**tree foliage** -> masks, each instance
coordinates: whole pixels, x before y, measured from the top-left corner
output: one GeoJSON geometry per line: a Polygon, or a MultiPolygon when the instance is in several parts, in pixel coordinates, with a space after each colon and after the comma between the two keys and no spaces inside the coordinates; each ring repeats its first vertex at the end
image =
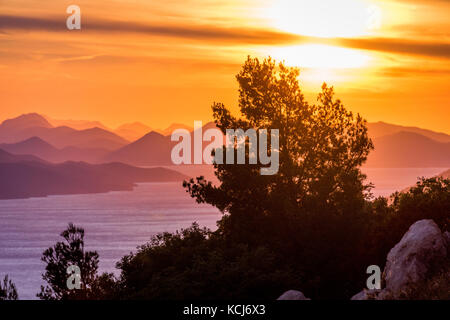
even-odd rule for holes
{"type": "Polygon", "coordinates": [[[450,179],[421,179],[416,186],[389,199],[383,198],[371,199],[360,168],[373,146],[369,138],[365,121],[345,109],[341,101],[335,98],[333,89],[324,84],[316,102],[311,104],[305,100],[298,81],[299,71],[269,59],[261,60],[248,58],[238,76],[240,117],[234,116],[223,104],[215,103],[212,108],[216,124],[224,133],[226,129],[278,129],[280,133],[279,155],[280,163],[278,175],[260,175],[260,165],[245,165],[215,164],[215,170],[219,183],[215,185],[201,177],[184,182],[186,189],[198,202],[211,204],[224,212],[216,231],[202,229],[196,224],[179,232],[159,234],[135,253],[123,257],[117,266],[122,271],[119,280],[107,275],[92,286],[103,297],[127,299],[275,299],[285,290],[296,289],[313,299],[347,299],[365,287],[367,266],[375,264],[384,267],[386,255],[415,221],[426,218],[435,220],[444,232],[448,230],[450,207],[450,179]]]}
{"type": "Polygon", "coordinates": [[[0,284],[0,300],[16,300],[18,299],[18,295],[16,287],[14,283],[9,278],[7,274],[3,279],[3,284],[1,281],[0,284]]]}
{"type": "Polygon", "coordinates": [[[46,263],[46,270],[42,277],[48,283],[45,287],[41,285],[41,292],[37,295],[40,299],[47,300],[80,299],[86,299],[91,291],[91,287],[96,278],[99,260],[99,256],[97,252],[93,251],[85,251],[84,240],[84,229],[69,223],[68,228],[60,234],[64,241],[58,242],[53,246],[44,251],[41,260],[46,263]],[[72,265],[79,267],[81,272],[81,289],[74,289],[70,290],[67,285],[67,281],[70,275],[67,272],[67,268],[72,265]]]}
{"type": "Polygon", "coordinates": [[[308,103],[303,96],[298,79],[299,69],[287,67],[282,63],[277,64],[270,58],[261,62],[257,59],[248,58],[237,78],[239,85],[239,107],[243,117],[237,119],[222,103],[215,103],[212,107],[216,125],[225,133],[225,129],[278,129],[280,133],[280,172],[272,176],[260,176],[258,166],[228,165],[230,164],[216,165],[216,174],[221,183],[217,188],[203,179],[196,184],[191,181],[187,186],[192,195],[202,202],[210,203],[225,211],[232,211],[234,207],[242,208],[242,204],[263,210],[274,208],[288,211],[316,200],[345,201],[353,198],[363,190],[362,175],[358,168],[366,159],[369,152],[373,147],[367,133],[366,123],[359,115],[355,116],[345,108],[339,99],[335,99],[333,89],[324,84],[315,104],[308,103]],[[282,197],[283,201],[276,201],[282,197]]]}

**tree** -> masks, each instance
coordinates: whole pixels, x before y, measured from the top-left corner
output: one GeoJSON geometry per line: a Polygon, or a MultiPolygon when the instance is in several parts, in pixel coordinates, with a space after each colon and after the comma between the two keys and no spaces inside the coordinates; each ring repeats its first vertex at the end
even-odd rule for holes
{"type": "MultiPolygon", "coordinates": [[[[334,89],[324,84],[315,104],[310,104],[305,99],[298,80],[299,69],[285,66],[283,62],[278,64],[270,58],[260,61],[249,57],[236,77],[239,84],[239,107],[242,117],[235,117],[222,103],[215,103],[212,108],[216,125],[225,135],[226,129],[279,129],[279,172],[275,176],[260,175],[260,165],[241,165],[215,164],[216,175],[220,183],[215,185],[201,177],[184,183],[187,190],[197,201],[212,204],[223,212],[224,216],[219,225],[219,231],[227,241],[255,246],[265,244],[281,255],[286,263],[302,263],[302,267],[310,271],[310,279],[317,275],[324,282],[331,284],[335,282],[336,272],[351,272],[342,270],[350,264],[348,256],[352,256],[353,251],[364,251],[358,245],[363,234],[365,222],[364,208],[368,187],[363,182],[365,177],[360,170],[373,146],[368,134],[365,120],[345,109],[341,101],[334,98],[334,89]],[[330,270],[324,270],[325,266],[330,266],[330,270]]],[[[349,276],[345,276],[335,284],[335,290],[342,290],[342,284],[349,276]]],[[[353,262],[355,268],[361,267],[353,262]]]]}
{"type": "Polygon", "coordinates": [[[243,118],[235,118],[223,104],[215,103],[212,108],[216,124],[224,133],[229,128],[279,129],[280,135],[280,167],[279,174],[272,176],[260,176],[258,165],[215,165],[216,175],[221,183],[218,187],[200,178],[196,184],[193,180],[185,184],[192,196],[199,201],[213,204],[224,212],[232,212],[234,207],[239,209],[247,207],[256,208],[262,211],[269,209],[288,212],[295,208],[306,207],[312,203],[321,203],[330,202],[336,204],[363,199],[362,191],[366,188],[362,182],[364,177],[358,168],[366,159],[369,152],[373,147],[367,133],[366,123],[358,114],[355,118],[352,113],[346,110],[340,100],[335,100],[333,89],[324,84],[317,100],[319,104],[309,104],[305,100],[298,81],[299,72],[298,68],[290,68],[281,63],[277,65],[271,58],[260,61],[249,57],[237,77],[239,84],[239,105],[243,118]]]}
{"type": "Polygon", "coordinates": [[[3,286],[1,282],[0,283],[0,301],[3,300],[16,300],[18,299],[18,295],[16,287],[14,283],[9,279],[8,275],[5,275],[5,276],[3,280],[3,286]]]}
{"type": "Polygon", "coordinates": [[[68,228],[60,234],[65,240],[62,242],[57,242],[55,246],[51,247],[44,251],[41,260],[46,263],[46,271],[42,278],[47,282],[47,286],[41,286],[41,292],[36,295],[41,299],[46,300],[79,299],[89,299],[92,286],[95,282],[97,275],[99,256],[96,251],[85,251],[84,244],[84,229],[69,223],[68,228]],[[81,274],[80,289],[69,289],[67,283],[70,276],[67,271],[69,266],[77,266],[81,274]]]}
{"type": "MultiPolygon", "coordinates": [[[[214,165],[219,184],[215,185],[201,177],[184,182],[188,192],[198,201],[212,204],[224,212],[217,231],[204,230],[195,225],[181,232],[160,234],[136,253],[124,257],[117,267],[122,270],[119,283],[113,287],[117,295],[124,299],[275,299],[288,289],[299,289],[312,299],[348,299],[366,285],[366,266],[376,264],[383,268],[389,250],[395,245],[413,222],[426,218],[435,220],[443,230],[448,230],[450,206],[450,179],[423,179],[407,192],[397,194],[393,203],[384,198],[370,199],[359,166],[364,162],[373,146],[368,136],[365,120],[347,111],[339,100],[334,99],[333,90],[324,84],[315,105],[307,104],[301,92],[297,78],[299,71],[267,59],[262,62],[249,58],[238,75],[241,117],[234,117],[224,105],[215,102],[213,108],[216,124],[224,132],[228,128],[280,129],[280,170],[276,176],[260,176],[260,165],[214,165]]],[[[447,282],[441,280],[447,273],[435,276],[444,291],[447,282]]]]}

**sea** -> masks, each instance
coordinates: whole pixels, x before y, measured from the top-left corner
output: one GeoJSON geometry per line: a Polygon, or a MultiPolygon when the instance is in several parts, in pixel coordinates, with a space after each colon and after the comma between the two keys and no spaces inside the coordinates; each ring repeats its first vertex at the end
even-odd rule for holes
{"type": "MultiPolygon", "coordinates": [[[[0,200],[0,280],[7,274],[16,285],[20,299],[37,299],[36,295],[44,284],[42,277],[46,266],[41,260],[42,252],[62,239],[59,234],[67,227],[69,222],[85,228],[85,242],[86,250],[96,250],[100,257],[99,271],[119,274],[116,264],[123,256],[136,251],[137,248],[150,240],[152,236],[162,232],[172,232],[191,226],[194,221],[201,226],[215,230],[217,220],[221,219],[221,213],[215,208],[206,204],[199,204],[187,194],[180,183],[147,183],[139,184],[131,191],[123,191],[95,194],[49,196],[40,198],[0,200]]],[[[418,177],[431,177],[444,171],[448,168],[365,168],[364,172],[376,188],[372,190],[373,196],[388,196],[397,190],[402,190],[416,183],[418,177]]]]}

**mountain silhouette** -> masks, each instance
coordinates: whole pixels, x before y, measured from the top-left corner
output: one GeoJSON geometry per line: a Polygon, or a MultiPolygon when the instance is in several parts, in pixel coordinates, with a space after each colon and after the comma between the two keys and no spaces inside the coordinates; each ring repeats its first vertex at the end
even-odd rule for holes
{"type": "Polygon", "coordinates": [[[450,179],[450,169],[448,170],[447,170],[439,175],[439,176],[444,178],[446,179],[450,179]]]}
{"type": "Polygon", "coordinates": [[[177,129],[185,129],[191,132],[192,130],[193,132],[193,127],[186,125],[178,123],[174,123],[170,125],[170,126],[163,130],[155,130],[159,133],[165,136],[169,136],[177,129]]]}
{"type": "Polygon", "coordinates": [[[130,144],[108,154],[104,159],[106,161],[114,161],[126,163],[138,166],[167,165],[171,165],[171,151],[174,144],[171,141],[169,136],[164,136],[159,133],[152,131],[136,141],[130,144]]]}
{"type": "Polygon", "coordinates": [[[5,120],[0,126],[0,143],[17,143],[34,137],[38,137],[57,148],[73,147],[84,148],[96,148],[114,150],[126,145],[128,141],[114,133],[98,127],[81,130],[77,130],[66,126],[54,127],[42,116],[35,114],[26,114],[13,119],[5,120]]]}
{"type": "Polygon", "coordinates": [[[370,167],[390,167],[394,168],[419,167],[450,167],[450,143],[445,143],[439,142],[417,133],[401,131],[397,133],[373,139],[375,150],[369,155],[368,160],[365,166],[370,167]]]}
{"type": "Polygon", "coordinates": [[[60,149],[54,147],[40,138],[36,137],[31,138],[21,142],[13,144],[0,144],[0,148],[11,153],[18,155],[33,155],[49,162],[59,163],[72,160],[73,161],[83,161],[92,163],[96,163],[109,152],[107,149],[95,148],[91,148],[67,147],[60,149]]]}
{"type": "Polygon", "coordinates": [[[34,161],[32,156],[14,156],[0,149],[0,199],[7,199],[37,197],[52,195],[98,193],[113,191],[131,190],[138,182],[168,182],[181,181],[187,178],[187,176],[166,168],[139,168],[119,163],[113,163],[94,165],[81,162],[67,162],[60,164],[52,164],[42,161],[34,161]]]}
{"type": "MultiPolygon", "coordinates": [[[[136,141],[130,144],[108,154],[102,161],[108,162],[115,161],[140,166],[169,165],[173,165],[171,157],[172,148],[179,142],[171,142],[171,136],[172,132],[168,135],[165,136],[157,132],[152,131],[136,141]]],[[[215,123],[211,122],[203,126],[203,132],[208,129],[215,127],[215,123]]],[[[193,132],[191,130],[191,150],[194,146],[193,132]]],[[[174,126],[172,130],[179,129],[183,129],[183,127],[178,127],[174,126]]],[[[186,129],[190,127],[184,126],[186,129]]],[[[205,146],[210,143],[208,141],[205,146]]],[[[192,150],[191,153],[193,155],[192,150]]]]}
{"type": "Polygon", "coordinates": [[[0,149],[0,163],[9,163],[30,162],[45,162],[45,161],[37,157],[30,155],[15,155],[8,152],[2,149],[0,149]]]}
{"type": "Polygon", "coordinates": [[[0,137],[5,136],[9,136],[9,135],[13,136],[17,133],[23,130],[34,127],[47,128],[51,128],[53,127],[45,118],[40,115],[36,113],[28,113],[30,114],[25,114],[18,117],[12,119],[8,119],[4,121],[0,124],[0,137]]]}
{"type": "MultiPolygon", "coordinates": [[[[30,113],[3,122],[0,126],[0,148],[14,154],[33,155],[50,162],[57,163],[68,161],[83,161],[91,163],[120,162],[138,166],[145,166],[172,165],[171,156],[171,151],[176,142],[171,141],[170,136],[173,131],[180,128],[190,130],[192,139],[193,132],[191,127],[181,124],[173,124],[163,130],[150,131],[149,127],[139,122],[131,123],[122,125],[113,132],[97,127],[79,130],[66,126],[54,127],[48,119],[36,113],[30,113]]],[[[449,162],[448,145],[450,141],[450,135],[414,127],[408,127],[380,122],[368,123],[369,134],[375,143],[375,150],[370,153],[368,161],[364,166],[371,167],[447,167],[449,162]]],[[[67,124],[91,125],[99,123],[95,121],[85,121],[65,120],[67,124]]],[[[203,132],[210,128],[216,127],[214,123],[210,122],[203,127],[203,132]]],[[[53,121],[56,125],[64,122],[57,122],[53,121]]]]}
{"type": "Polygon", "coordinates": [[[387,136],[392,135],[396,133],[403,132],[409,132],[419,134],[439,142],[444,142],[442,143],[450,142],[450,135],[444,133],[440,133],[429,130],[416,127],[409,127],[391,124],[383,122],[378,122],[374,123],[368,123],[369,134],[372,139],[379,138],[383,136],[387,136]]]}
{"type": "Polygon", "coordinates": [[[97,127],[106,130],[110,131],[110,129],[108,128],[100,122],[99,121],[79,120],[64,120],[54,119],[47,116],[44,116],[51,125],[55,127],[64,126],[72,128],[78,130],[84,130],[93,128],[97,127]]]}
{"type": "Polygon", "coordinates": [[[26,140],[13,144],[0,144],[0,148],[11,153],[21,155],[28,155],[26,154],[34,155],[40,158],[44,159],[50,156],[50,157],[57,153],[59,150],[54,147],[40,138],[38,137],[33,137],[26,140]]]}
{"type": "Polygon", "coordinates": [[[152,129],[146,125],[139,122],[136,122],[132,123],[124,124],[113,131],[118,135],[128,140],[133,142],[144,136],[144,135],[149,132],[153,130],[152,129]]]}

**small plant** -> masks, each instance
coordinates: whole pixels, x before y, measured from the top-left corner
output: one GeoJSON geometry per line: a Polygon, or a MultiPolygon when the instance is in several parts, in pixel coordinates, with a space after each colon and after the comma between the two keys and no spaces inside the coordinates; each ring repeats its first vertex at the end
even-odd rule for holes
{"type": "Polygon", "coordinates": [[[3,282],[4,283],[0,282],[0,300],[16,300],[18,299],[18,295],[16,287],[14,283],[9,279],[8,275],[5,275],[3,282]]]}

